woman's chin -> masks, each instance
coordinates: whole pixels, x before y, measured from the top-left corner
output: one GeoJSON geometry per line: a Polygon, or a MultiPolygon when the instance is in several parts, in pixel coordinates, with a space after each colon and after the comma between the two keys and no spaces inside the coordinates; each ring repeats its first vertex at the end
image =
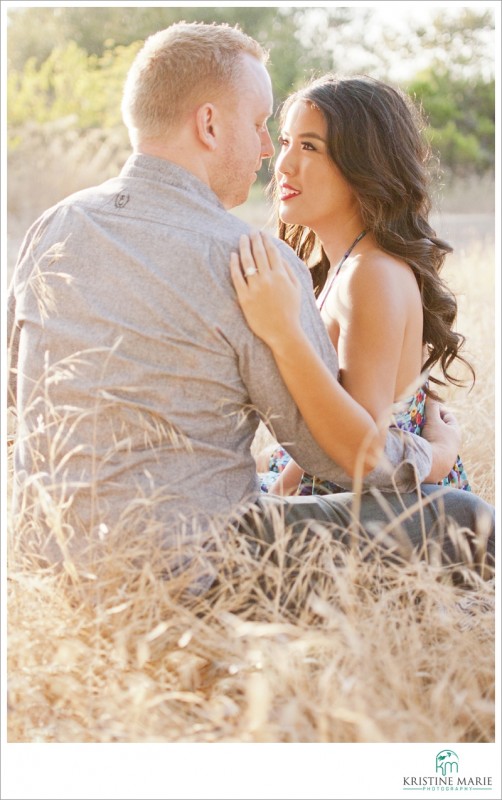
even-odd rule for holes
{"type": "Polygon", "coordinates": [[[289,209],[285,208],[281,205],[279,209],[279,218],[283,223],[291,225],[296,224],[303,224],[298,220],[297,215],[292,214],[289,209]]]}

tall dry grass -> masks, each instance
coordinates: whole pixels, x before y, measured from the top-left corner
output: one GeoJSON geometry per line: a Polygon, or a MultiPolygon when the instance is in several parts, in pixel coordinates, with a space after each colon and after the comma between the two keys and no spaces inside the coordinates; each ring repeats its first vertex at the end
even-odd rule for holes
{"type": "Polygon", "coordinates": [[[458,319],[457,328],[466,338],[463,352],[474,368],[476,376],[472,387],[468,373],[459,370],[458,374],[468,382],[465,389],[449,388],[444,393],[445,401],[458,417],[463,433],[462,456],[474,491],[493,505],[496,499],[495,472],[495,383],[496,379],[495,356],[496,351],[495,302],[495,249],[493,241],[488,238],[485,242],[469,242],[467,246],[460,246],[458,254],[453,253],[445,268],[445,278],[458,298],[458,319]]]}
{"type": "MultiPolygon", "coordinates": [[[[26,558],[11,566],[9,598],[9,742],[488,742],[493,740],[493,586],[475,582],[468,592],[455,587],[447,572],[421,562],[404,567],[375,560],[368,562],[319,538],[295,569],[263,559],[256,562],[235,538],[227,540],[220,554],[220,586],[208,597],[183,598],[184,586],[162,579],[155,554],[136,567],[127,553],[118,546],[97,580],[82,575],[73,580],[32,568],[26,558]]],[[[140,544],[128,542],[137,555],[140,544]]]]}
{"type": "MultiPolygon", "coordinates": [[[[82,570],[69,559],[62,573],[41,565],[30,545],[37,532],[9,517],[8,636],[8,738],[9,742],[489,742],[494,740],[494,586],[466,570],[469,586],[456,584],[449,570],[423,561],[405,565],[381,560],[365,561],[357,550],[345,550],[321,533],[297,561],[286,564],[279,551],[276,558],[254,557],[236,533],[215,529],[213,555],[220,582],[208,596],[187,593],[187,575],[165,580],[163,553],[140,527],[123,538],[111,532],[96,568],[82,570]]],[[[447,277],[460,299],[459,328],[468,335],[467,346],[478,375],[473,391],[454,390],[449,398],[464,428],[462,455],[475,490],[490,502],[494,500],[494,341],[493,243],[460,248],[447,268],[447,277]]]]}

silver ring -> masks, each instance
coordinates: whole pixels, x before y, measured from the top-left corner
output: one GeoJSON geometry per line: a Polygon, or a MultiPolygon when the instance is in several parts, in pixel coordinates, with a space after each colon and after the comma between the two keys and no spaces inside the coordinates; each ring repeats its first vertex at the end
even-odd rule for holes
{"type": "Polygon", "coordinates": [[[248,268],[248,269],[244,271],[244,276],[248,277],[253,275],[257,273],[258,271],[259,270],[255,267],[251,267],[253,268],[248,268]]]}

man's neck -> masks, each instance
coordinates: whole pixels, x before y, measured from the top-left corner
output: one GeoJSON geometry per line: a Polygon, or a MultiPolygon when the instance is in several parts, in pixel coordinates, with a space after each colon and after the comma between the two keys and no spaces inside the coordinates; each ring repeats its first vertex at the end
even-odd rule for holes
{"type": "Polygon", "coordinates": [[[187,147],[178,141],[171,144],[167,144],[161,141],[152,139],[144,139],[135,146],[134,152],[159,158],[170,162],[182,167],[191,173],[200,180],[210,186],[208,175],[203,162],[192,148],[187,147]]]}

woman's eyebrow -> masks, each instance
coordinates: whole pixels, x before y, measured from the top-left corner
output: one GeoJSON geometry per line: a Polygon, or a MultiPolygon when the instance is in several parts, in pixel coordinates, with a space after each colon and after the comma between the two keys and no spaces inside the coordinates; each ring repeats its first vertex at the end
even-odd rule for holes
{"type": "MultiPolygon", "coordinates": [[[[299,135],[298,133],[297,138],[309,138],[318,140],[325,143],[325,139],[317,133],[313,132],[305,132],[300,134],[299,135]]],[[[282,129],[281,134],[283,136],[289,136],[288,132],[282,129]]]]}

